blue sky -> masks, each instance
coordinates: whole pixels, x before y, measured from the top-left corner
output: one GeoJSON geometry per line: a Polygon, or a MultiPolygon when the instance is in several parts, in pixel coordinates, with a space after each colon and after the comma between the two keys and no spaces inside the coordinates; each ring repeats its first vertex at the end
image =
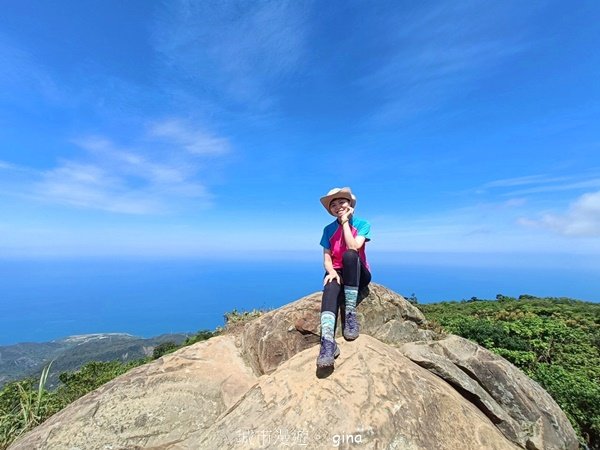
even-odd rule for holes
{"type": "Polygon", "coordinates": [[[299,252],[318,254],[321,229],[330,219],[318,201],[333,186],[351,186],[358,197],[357,214],[371,221],[373,229],[372,251],[393,258],[406,254],[560,254],[600,257],[600,2],[515,2],[197,1],[25,1],[4,4],[0,23],[0,256],[21,258],[121,256],[247,258],[299,252]]]}

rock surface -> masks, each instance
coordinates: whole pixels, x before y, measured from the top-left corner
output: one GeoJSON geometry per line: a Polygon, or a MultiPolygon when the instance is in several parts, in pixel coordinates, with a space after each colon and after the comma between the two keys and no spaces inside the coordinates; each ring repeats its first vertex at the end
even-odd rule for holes
{"type": "MultiPolygon", "coordinates": [[[[257,375],[272,373],[280,364],[299,352],[319,343],[320,325],[321,292],[317,292],[263,315],[245,326],[239,341],[244,356],[257,375]]],[[[372,283],[369,288],[367,296],[363,291],[357,311],[362,333],[370,335],[384,342],[396,345],[413,341],[433,339],[437,337],[432,331],[419,328],[427,323],[421,311],[397,294],[380,285],[372,283]]],[[[341,337],[342,324],[338,323],[337,336],[341,337]]]]}
{"type": "Polygon", "coordinates": [[[256,377],[240,357],[232,338],[228,336],[218,336],[207,341],[185,348],[145,365],[133,369],[73,403],[15,443],[10,448],[27,450],[40,449],[73,450],[139,448],[174,445],[185,441],[188,434],[211,426],[220,414],[235,403],[256,381],[256,377]]]}
{"type": "Polygon", "coordinates": [[[418,309],[382,286],[372,285],[370,293],[358,306],[362,335],[351,343],[338,338],[341,351],[333,373],[316,372],[315,362],[318,352],[320,293],[313,294],[260,317],[234,332],[193,345],[133,370],[80,399],[13,444],[10,449],[178,449],[313,448],[342,447],[413,449],[578,449],[575,433],[563,413],[543,389],[502,358],[467,340],[454,336],[440,336],[427,329],[425,319],[418,309]]]}
{"type": "Polygon", "coordinates": [[[555,450],[567,448],[579,448],[569,421],[548,393],[537,383],[507,361],[484,348],[468,340],[458,336],[450,336],[445,339],[433,342],[418,342],[401,345],[400,349],[405,356],[443,379],[473,401],[498,427],[508,437],[529,450],[555,450]]]}
{"type": "Polygon", "coordinates": [[[288,443],[305,444],[307,448],[330,448],[344,436],[346,441],[360,441],[360,448],[371,449],[391,448],[406,449],[418,449],[505,450],[518,448],[504,437],[488,418],[440,379],[426,370],[416,366],[396,349],[364,334],[355,342],[340,342],[341,353],[336,363],[336,370],[327,378],[318,378],[315,374],[314,362],[318,353],[317,347],[306,350],[288,360],[270,375],[261,377],[258,383],[245,394],[243,398],[208,429],[198,433],[193,439],[197,448],[231,448],[245,439],[250,448],[284,448],[283,435],[288,435],[288,443]]]}

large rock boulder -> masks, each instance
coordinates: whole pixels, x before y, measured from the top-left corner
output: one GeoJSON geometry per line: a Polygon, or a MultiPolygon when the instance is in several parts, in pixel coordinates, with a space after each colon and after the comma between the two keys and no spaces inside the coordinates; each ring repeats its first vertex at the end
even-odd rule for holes
{"type": "Polygon", "coordinates": [[[541,386],[503,358],[468,340],[458,336],[450,336],[445,339],[437,341],[408,343],[399,347],[402,353],[420,366],[439,376],[473,402],[511,440],[530,450],[556,450],[568,448],[578,449],[578,443],[571,425],[565,415],[551,397],[541,386]]]}
{"type": "Polygon", "coordinates": [[[221,337],[163,358],[159,361],[134,370],[81,399],[14,444],[11,449],[58,449],[62,450],[123,449],[163,449],[178,450],[252,448],[280,449],[289,446],[293,448],[320,449],[343,443],[342,448],[348,448],[351,440],[366,449],[387,448],[453,450],[501,450],[516,449],[483,413],[435,375],[413,363],[396,349],[366,335],[353,343],[340,342],[341,354],[337,361],[337,370],[325,378],[315,377],[315,364],[318,348],[314,347],[297,354],[272,373],[256,380],[239,363],[230,337],[221,337]],[[236,380],[230,378],[232,369],[242,369],[236,380]]]}
{"type": "Polygon", "coordinates": [[[41,449],[72,450],[143,448],[175,444],[185,441],[189,434],[209,427],[256,382],[256,377],[240,356],[231,336],[219,336],[193,346],[187,347],[143,366],[137,367],[78,400],[15,443],[9,448],[26,450],[41,449]]]}
{"type": "MultiPolygon", "coordinates": [[[[257,375],[272,373],[280,364],[299,352],[319,343],[320,327],[321,292],[317,292],[270,312],[247,324],[239,337],[238,342],[246,359],[257,375]]],[[[438,337],[434,332],[423,328],[427,322],[421,311],[407,301],[400,295],[380,285],[372,283],[367,291],[362,292],[357,309],[358,316],[361,326],[361,333],[370,335],[384,342],[397,345],[407,342],[432,339],[438,337]]],[[[340,320],[337,327],[337,336],[341,337],[342,324],[340,320]]]]}
{"type": "Polygon", "coordinates": [[[337,360],[336,369],[328,378],[315,377],[315,362],[318,352],[316,347],[303,351],[284,363],[271,374],[260,378],[258,383],[245,394],[243,398],[208,429],[198,432],[193,438],[196,448],[216,449],[229,448],[245,444],[242,448],[285,448],[284,438],[296,448],[324,449],[334,447],[338,442],[343,449],[356,444],[365,449],[381,449],[385,448],[447,450],[506,450],[519,448],[508,440],[481,411],[436,376],[414,364],[396,349],[365,334],[355,342],[340,342],[341,354],[337,360]]]}
{"type": "Polygon", "coordinates": [[[465,339],[437,335],[430,331],[422,314],[400,296],[375,284],[358,308],[363,331],[358,340],[349,343],[338,338],[341,354],[332,373],[316,372],[315,362],[318,352],[320,293],[316,293],[256,319],[234,332],[188,347],[131,371],[80,399],[13,444],[12,449],[142,449],[303,448],[350,447],[357,444],[364,448],[429,449],[578,449],[577,438],[566,417],[546,392],[504,359],[465,339]]]}

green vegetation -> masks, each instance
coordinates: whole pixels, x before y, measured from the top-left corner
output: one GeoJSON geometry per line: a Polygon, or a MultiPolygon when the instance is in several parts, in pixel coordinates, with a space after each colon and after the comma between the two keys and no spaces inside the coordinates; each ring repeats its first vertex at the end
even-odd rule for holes
{"type": "Polygon", "coordinates": [[[263,310],[254,309],[251,311],[238,311],[235,309],[230,312],[224,314],[225,323],[227,327],[228,326],[239,323],[245,323],[258,317],[267,312],[263,310]]]}
{"type": "Polygon", "coordinates": [[[188,346],[201,341],[207,340],[214,336],[218,334],[218,333],[208,330],[202,330],[192,336],[188,336],[182,346],[188,346]]]}
{"type": "Polygon", "coordinates": [[[44,368],[36,390],[33,380],[29,380],[13,383],[0,392],[0,448],[4,449],[10,441],[19,436],[22,432],[31,428],[42,422],[52,409],[51,405],[46,394],[45,388],[51,363],[44,368]]]}
{"type": "Polygon", "coordinates": [[[111,380],[125,373],[133,368],[149,362],[150,358],[146,358],[124,363],[119,361],[101,362],[91,362],[86,364],[79,371],[62,373],[59,377],[61,384],[57,390],[51,393],[55,397],[56,405],[59,410],[91,391],[96,389],[111,380]]]}
{"type": "Polygon", "coordinates": [[[154,348],[153,353],[153,359],[157,359],[163,356],[164,355],[172,352],[179,348],[177,344],[174,342],[170,341],[159,344],[157,347],[154,348]]]}
{"type": "Polygon", "coordinates": [[[216,333],[203,329],[193,336],[189,336],[183,344],[179,346],[173,342],[168,341],[160,344],[155,347],[152,358],[141,358],[130,362],[114,361],[103,362],[95,361],[89,362],[76,371],[64,372],[59,375],[60,384],[56,390],[47,390],[47,383],[51,364],[44,368],[38,382],[32,378],[8,383],[0,391],[0,450],[4,450],[18,437],[36,426],[74,401],[133,368],[139,366],[185,346],[213,337],[216,333]]]}
{"type": "Polygon", "coordinates": [[[4,450],[14,439],[36,426],[80,397],[102,385],[132,368],[148,362],[148,359],[141,359],[134,362],[123,363],[118,361],[108,362],[91,362],[82,367],[79,371],[62,373],[59,378],[62,383],[59,388],[53,391],[46,390],[46,386],[50,365],[45,367],[36,389],[36,383],[32,378],[7,384],[0,392],[0,449],[4,450]]]}
{"type": "Polygon", "coordinates": [[[600,449],[600,304],[578,301],[566,298],[540,298],[530,295],[521,295],[518,299],[498,294],[495,301],[480,300],[475,297],[467,301],[417,305],[429,320],[439,324],[449,333],[456,334],[474,341],[505,358],[522,370],[546,389],[567,415],[583,443],[593,449],[600,449]]]}
{"type": "Polygon", "coordinates": [[[244,327],[246,323],[254,319],[259,317],[269,310],[261,309],[254,309],[250,311],[239,311],[235,309],[230,312],[224,314],[224,319],[225,323],[224,327],[219,327],[214,331],[217,333],[223,333],[225,332],[234,333],[240,330],[244,327]]]}

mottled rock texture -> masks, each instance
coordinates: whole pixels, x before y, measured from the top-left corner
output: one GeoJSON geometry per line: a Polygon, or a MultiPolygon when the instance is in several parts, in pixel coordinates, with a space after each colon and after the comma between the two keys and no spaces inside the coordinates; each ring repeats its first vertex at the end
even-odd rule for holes
{"type": "Polygon", "coordinates": [[[539,385],[510,363],[471,341],[458,336],[450,336],[445,339],[432,342],[418,342],[401,345],[400,350],[410,359],[443,379],[479,407],[496,425],[506,436],[530,450],[578,448],[571,426],[567,418],[547,392],[539,385]]]}

